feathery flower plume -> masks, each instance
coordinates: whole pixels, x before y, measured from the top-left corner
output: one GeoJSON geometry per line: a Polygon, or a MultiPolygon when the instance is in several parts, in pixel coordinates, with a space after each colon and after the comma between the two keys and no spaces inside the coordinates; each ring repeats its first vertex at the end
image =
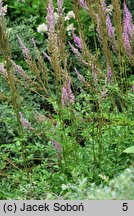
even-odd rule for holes
{"type": "Polygon", "coordinates": [[[2,0],[0,0],[0,16],[5,16],[7,11],[7,6],[6,4],[3,8],[3,4],[2,0]]]}
{"type": "Polygon", "coordinates": [[[116,37],[115,36],[115,29],[112,25],[111,18],[110,20],[110,15],[108,14],[106,18],[106,22],[108,30],[108,34],[110,38],[116,37]]]}
{"type": "Polygon", "coordinates": [[[127,54],[130,55],[132,50],[130,40],[128,33],[124,31],[123,33],[123,37],[125,49],[127,54]]]}
{"type": "Polygon", "coordinates": [[[24,128],[26,128],[30,130],[33,130],[33,128],[29,122],[28,123],[28,119],[27,121],[23,116],[21,112],[19,112],[20,118],[20,120],[24,128]]]}
{"type": "Polygon", "coordinates": [[[51,141],[53,145],[59,154],[60,153],[62,152],[62,148],[60,144],[54,140],[52,138],[51,141]]]}
{"type": "Polygon", "coordinates": [[[124,3],[124,29],[123,34],[124,44],[127,54],[131,54],[132,49],[131,46],[131,41],[134,36],[134,25],[132,21],[132,16],[128,9],[125,0],[124,3]]]}
{"type": "Polygon", "coordinates": [[[47,21],[48,31],[50,32],[54,32],[54,11],[53,2],[54,1],[50,0],[49,1],[47,9],[47,18],[46,16],[47,21]]]}
{"type": "Polygon", "coordinates": [[[62,106],[64,107],[67,101],[68,97],[67,89],[63,86],[62,91],[62,106]]]}
{"type": "Polygon", "coordinates": [[[73,104],[74,102],[74,96],[71,89],[71,79],[69,79],[67,84],[63,86],[62,91],[62,105],[63,107],[69,104],[73,104]]]}
{"type": "Polygon", "coordinates": [[[86,81],[84,77],[80,74],[76,68],[74,68],[78,78],[81,82],[86,83],[86,81]]]}
{"type": "Polygon", "coordinates": [[[81,39],[77,36],[75,35],[74,30],[73,28],[72,31],[72,35],[76,46],[81,50],[82,48],[82,44],[81,39]]]}
{"type": "Polygon", "coordinates": [[[132,20],[132,16],[130,12],[127,7],[125,0],[124,2],[124,31],[128,33],[130,37],[132,37],[134,33],[134,25],[132,20]]]}
{"type": "Polygon", "coordinates": [[[28,75],[23,69],[20,65],[18,65],[12,60],[11,62],[13,67],[17,73],[19,73],[23,78],[28,79],[30,78],[28,75]]]}
{"type": "MultiPolygon", "coordinates": [[[[112,9],[109,9],[106,5],[105,0],[103,0],[101,3],[101,5],[103,13],[107,14],[106,15],[106,26],[107,24],[108,34],[110,38],[116,37],[115,36],[115,29],[112,25],[111,18],[110,20],[110,15],[109,14],[111,13],[112,9]]],[[[100,24],[100,19],[98,13],[96,17],[97,21],[97,30],[100,40],[102,37],[101,38],[100,24]]]]}
{"type": "Polygon", "coordinates": [[[74,103],[74,96],[71,89],[71,79],[69,79],[68,82],[67,88],[68,98],[70,103],[74,103]]]}
{"type": "Polygon", "coordinates": [[[98,14],[96,14],[97,26],[97,31],[99,40],[103,39],[102,38],[100,26],[100,18],[98,14]]]}
{"type": "Polygon", "coordinates": [[[68,42],[70,46],[72,51],[76,56],[83,64],[88,65],[88,63],[83,60],[83,58],[77,48],[76,48],[69,42],[68,42]]]}
{"type": "Polygon", "coordinates": [[[22,50],[24,58],[28,60],[31,60],[31,56],[28,48],[26,48],[26,47],[18,35],[17,36],[18,40],[22,50]]]}
{"type": "Polygon", "coordinates": [[[84,0],[79,0],[79,3],[82,8],[86,10],[88,10],[88,8],[86,4],[86,1],[84,0]]]}
{"type": "Polygon", "coordinates": [[[63,7],[62,9],[63,5],[63,0],[57,0],[58,7],[57,11],[59,16],[61,16],[63,12],[63,7]]]}
{"type": "Polygon", "coordinates": [[[107,82],[110,84],[112,84],[112,71],[110,65],[108,63],[107,68],[107,82]]]}
{"type": "Polygon", "coordinates": [[[76,48],[69,42],[68,42],[71,48],[71,49],[76,56],[80,58],[82,58],[82,57],[77,48],[76,48]]]}
{"type": "Polygon", "coordinates": [[[106,0],[102,0],[101,3],[102,11],[105,13],[107,9],[107,7],[105,1],[106,0]]]}

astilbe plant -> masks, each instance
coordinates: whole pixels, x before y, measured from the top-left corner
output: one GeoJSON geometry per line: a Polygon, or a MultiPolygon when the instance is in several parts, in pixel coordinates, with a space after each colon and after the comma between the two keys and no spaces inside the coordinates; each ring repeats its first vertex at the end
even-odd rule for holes
{"type": "MultiPolygon", "coordinates": [[[[2,25],[3,21],[0,23],[1,31],[0,37],[2,50],[4,56],[7,63],[6,68],[13,104],[16,111],[17,117],[20,125],[36,133],[35,128],[22,116],[21,108],[17,103],[16,89],[14,83],[15,82],[20,84],[41,97],[53,106],[55,114],[51,113],[48,119],[40,116],[44,121],[51,121],[49,131],[43,131],[39,134],[49,140],[57,152],[58,159],[63,161],[64,168],[70,167],[71,171],[74,169],[70,166],[79,166],[79,162],[76,158],[86,157],[76,153],[80,147],[79,140],[84,141],[89,147],[88,158],[92,165],[93,177],[96,171],[93,167],[103,168],[103,156],[108,147],[103,145],[103,141],[107,134],[111,135],[113,127],[111,119],[108,113],[110,112],[110,105],[114,103],[118,107],[113,109],[113,115],[119,111],[120,101],[122,102],[121,94],[123,91],[122,81],[125,77],[127,83],[126,68],[127,61],[126,54],[132,59],[126,48],[126,34],[131,41],[133,36],[133,30],[132,19],[125,5],[124,11],[124,34],[123,30],[119,0],[112,0],[114,10],[112,21],[111,11],[106,4],[104,0],[102,1],[95,0],[93,5],[93,1],[78,1],[73,0],[74,8],[74,14],[78,27],[78,32],[72,29],[72,35],[73,41],[67,42],[65,22],[65,16],[62,0],[57,0],[57,21],[55,22],[54,18],[55,8],[52,0],[48,1],[46,21],[48,44],[47,51],[42,52],[49,62],[49,68],[43,59],[37,47],[34,39],[32,40],[36,56],[36,61],[32,56],[20,37],[17,36],[25,60],[28,66],[28,72],[11,60],[10,51],[9,49],[7,35],[2,25]],[[87,44],[83,30],[83,26],[79,14],[79,5],[83,9],[87,11],[87,15],[89,15],[94,23],[96,29],[94,40],[96,54],[87,44]],[[83,102],[85,111],[81,110],[77,113],[78,105],[77,93],[75,96],[75,87],[81,82],[82,85],[81,90],[86,96],[83,102]],[[72,54],[76,56],[77,60],[77,66],[73,61],[72,69],[68,66],[71,61],[68,44],[72,54]],[[75,74],[80,82],[74,82],[75,74]],[[126,16],[129,16],[129,23],[126,23],[126,16]],[[13,69],[16,73],[16,76],[11,72],[13,69]],[[117,58],[115,66],[114,58],[117,58]],[[86,70],[86,76],[82,73],[86,70]],[[51,86],[53,81],[53,89],[51,86]],[[81,67],[78,70],[78,65],[81,67]],[[87,106],[90,107],[88,111],[87,106]],[[95,42],[98,41],[99,45],[95,42]]],[[[40,123],[38,114],[37,123],[40,123]]],[[[117,158],[118,156],[118,146],[117,148],[117,158]]]]}
{"type": "Polygon", "coordinates": [[[62,105],[63,107],[67,105],[68,104],[73,104],[74,102],[74,96],[72,92],[70,84],[71,84],[71,80],[70,79],[68,80],[67,81],[66,85],[63,86],[62,91],[62,105]]]}

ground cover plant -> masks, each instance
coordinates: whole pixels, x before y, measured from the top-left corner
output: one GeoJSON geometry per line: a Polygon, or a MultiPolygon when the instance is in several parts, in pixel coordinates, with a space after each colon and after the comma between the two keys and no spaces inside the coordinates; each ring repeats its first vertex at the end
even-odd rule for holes
{"type": "Polygon", "coordinates": [[[79,0],[66,1],[60,0],[54,1],[50,0],[46,1],[17,1],[13,3],[0,0],[0,101],[0,182],[0,199],[134,199],[133,163],[134,157],[134,112],[133,108],[134,96],[134,28],[133,19],[125,0],[121,5],[119,0],[106,1],[102,0],[89,1],[79,0]],[[18,13],[22,15],[18,19],[18,13]]]}

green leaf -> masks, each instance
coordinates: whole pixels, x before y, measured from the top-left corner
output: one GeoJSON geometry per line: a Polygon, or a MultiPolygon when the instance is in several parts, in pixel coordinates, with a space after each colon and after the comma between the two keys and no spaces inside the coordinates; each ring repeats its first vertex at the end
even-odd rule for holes
{"type": "Polygon", "coordinates": [[[134,153],[134,146],[131,146],[129,147],[123,151],[126,153],[134,153]]]}

